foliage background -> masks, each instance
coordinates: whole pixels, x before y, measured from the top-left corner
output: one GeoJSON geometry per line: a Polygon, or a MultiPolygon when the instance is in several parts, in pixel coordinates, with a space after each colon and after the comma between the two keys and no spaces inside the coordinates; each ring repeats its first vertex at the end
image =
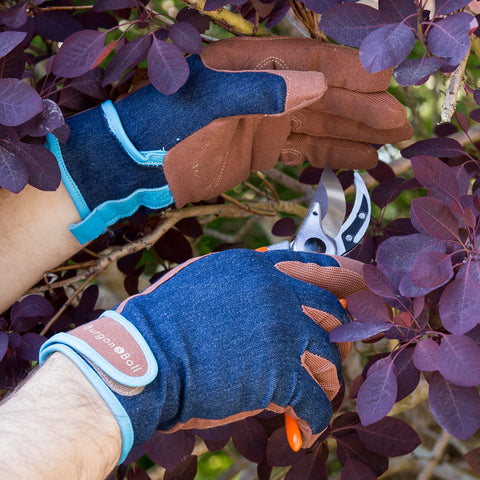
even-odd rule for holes
{"type": "MultiPolygon", "coordinates": [[[[454,0],[421,1],[251,0],[236,0],[226,7],[223,0],[152,1],[126,0],[79,0],[27,1],[0,1],[0,186],[18,194],[28,183],[42,190],[54,190],[60,181],[56,161],[43,146],[46,133],[53,132],[62,142],[68,137],[63,118],[124,94],[147,77],[167,95],[179,88],[186,77],[184,54],[200,52],[202,45],[230,35],[270,35],[309,36],[320,41],[334,41],[358,47],[369,71],[394,66],[390,91],[405,105],[416,135],[409,143],[380,149],[380,167],[363,174],[374,202],[372,225],[362,245],[351,255],[371,265],[366,271],[370,295],[348,298],[349,310],[361,328],[336,330],[337,340],[358,340],[344,371],[346,389],[334,401],[336,413],[331,427],[313,448],[294,455],[286,444],[282,417],[259,417],[238,424],[232,429],[155,436],[147,445],[133,450],[127,461],[112,473],[111,478],[145,479],[242,478],[302,480],[329,478],[461,479],[478,478],[480,455],[477,430],[480,426],[480,336],[478,330],[480,276],[478,234],[480,210],[479,187],[479,41],[476,28],[477,2],[454,0]]],[[[63,265],[49,272],[0,318],[0,386],[4,396],[35,366],[38,349],[46,337],[93,319],[99,312],[153,282],[169,269],[192,256],[238,246],[253,248],[291,237],[303,217],[321,172],[306,165],[298,168],[278,165],[275,170],[252,174],[250,179],[217,199],[178,210],[138,215],[118,224],[63,265]]],[[[339,172],[347,194],[351,191],[351,172],[339,172]]]]}

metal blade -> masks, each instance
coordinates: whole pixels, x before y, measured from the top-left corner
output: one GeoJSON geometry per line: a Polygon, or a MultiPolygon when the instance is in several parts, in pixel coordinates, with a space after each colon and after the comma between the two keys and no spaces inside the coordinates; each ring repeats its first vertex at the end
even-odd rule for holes
{"type": "Polygon", "coordinates": [[[340,230],[344,221],[346,212],[346,201],[343,189],[340,182],[334,172],[330,168],[325,167],[321,175],[320,183],[324,186],[328,200],[327,201],[327,207],[325,210],[322,204],[322,219],[321,224],[324,233],[330,237],[334,238],[340,230]]]}
{"type": "Polygon", "coordinates": [[[354,177],[354,181],[356,193],[354,204],[352,210],[335,239],[337,255],[343,255],[347,253],[357,245],[361,241],[367,230],[369,225],[371,214],[371,205],[367,187],[359,173],[355,172],[354,177]]]}

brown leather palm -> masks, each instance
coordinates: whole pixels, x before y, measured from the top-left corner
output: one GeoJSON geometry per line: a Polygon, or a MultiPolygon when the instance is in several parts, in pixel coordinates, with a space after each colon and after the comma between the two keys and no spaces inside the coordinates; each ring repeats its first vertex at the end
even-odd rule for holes
{"type": "Polygon", "coordinates": [[[250,170],[265,170],[273,167],[277,161],[296,166],[307,160],[316,167],[347,168],[370,168],[376,165],[378,158],[376,150],[371,144],[393,143],[412,137],[412,129],[407,120],[405,108],[392,96],[386,92],[391,78],[391,70],[370,74],[360,64],[357,50],[305,38],[271,37],[266,38],[244,37],[223,40],[207,46],[201,55],[204,65],[214,70],[225,71],[265,71],[282,76],[287,84],[287,95],[284,113],[272,115],[251,115],[220,118],[192,134],[169,151],[164,164],[165,173],[177,206],[213,197],[231,188],[248,177],[250,170]]]}

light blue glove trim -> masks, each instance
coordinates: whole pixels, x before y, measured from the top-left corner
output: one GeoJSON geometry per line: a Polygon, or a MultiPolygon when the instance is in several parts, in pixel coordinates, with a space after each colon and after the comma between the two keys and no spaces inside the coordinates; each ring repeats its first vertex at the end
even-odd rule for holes
{"type": "Polygon", "coordinates": [[[46,137],[46,147],[55,155],[61,172],[61,178],[81,217],[83,219],[91,212],[76,184],[70,175],[65,165],[58,139],[52,134],[48,133],[46,137]]]}
{"type": "Polygon", "coordinates": [[[73,361],[91,383],[106,403],[118,422],[121,431],[122,439],[122,448],[120,457],[118,464],[123,463],[131,449],[134,441],[134,433],[132,424],[129,416],[119,401],[110,389],[95,371],[88,363],[88,362],[67,345],[60,343],[51,342],[57,336],[54,336],[41,347],[39,357],[39,364],[42,365],[50,354],[57,352],[61,352],[73,361]]]}
{"type": "Polygon", "coordinates": [[[70,225],[69,229],[82,245],[96,238],[107,230],[107,228],[121,218],[127,218],[137,211],[140,206],[144,206],[151,209],[158,209],[166,207],[174,203],[172,194],[168,185],[153,189],[138,189],[128,196],[122,199],[108,201],[98,206],[92,211],[80,222],[76,224],[70,225]]]}
{"type": "Polygon", "coordinates": [[[148,151],[140,151],[136,148],[127,135],[123,127],[122,122],[114,105],[110,99],[100,104],[111,133],[115,136],[122,146],[127,154],[137,163],[141,165],[156,166],[162,166],[167,151],[165,149],[148,151]]]}

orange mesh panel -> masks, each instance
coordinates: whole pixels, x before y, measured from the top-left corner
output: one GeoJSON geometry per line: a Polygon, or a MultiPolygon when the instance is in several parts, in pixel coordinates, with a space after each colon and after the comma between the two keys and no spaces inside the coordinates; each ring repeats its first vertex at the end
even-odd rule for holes
{"type": "Polygon", "coordinates": [[[305,263],[298,261],[287,261],[280,262],[275,265],[277,269],[290,276],[323,288],[331,292],[338,298],[344,298],[357,291],[366,290],[366,286],[361,274],[348,268],[340,267],[322,267],[314,263],[305,263]]]}
{"type": "MultiPolygon", "coordinates": [[[[322,328],[329,333],[336,327],[341,325],[340,321],[332,315],[326,312],[310,307],[301,305],[303,312],[322,328]]],[[[338,342],[337,344],[341,358],[342,364],[350,354],[352,347],[352,342],[338,342]]]]}
{"type": "Polygon", "coordinates": [[[335,366],[331,362],[324,358],[316,355],[308,351],[305,351],[301,358],[302,364],[307,371],[320,386],[323,389],[329,400],[332,400],[338,392],[340,388],[340,384],[337,375],[337,371],[335,366]]]}

